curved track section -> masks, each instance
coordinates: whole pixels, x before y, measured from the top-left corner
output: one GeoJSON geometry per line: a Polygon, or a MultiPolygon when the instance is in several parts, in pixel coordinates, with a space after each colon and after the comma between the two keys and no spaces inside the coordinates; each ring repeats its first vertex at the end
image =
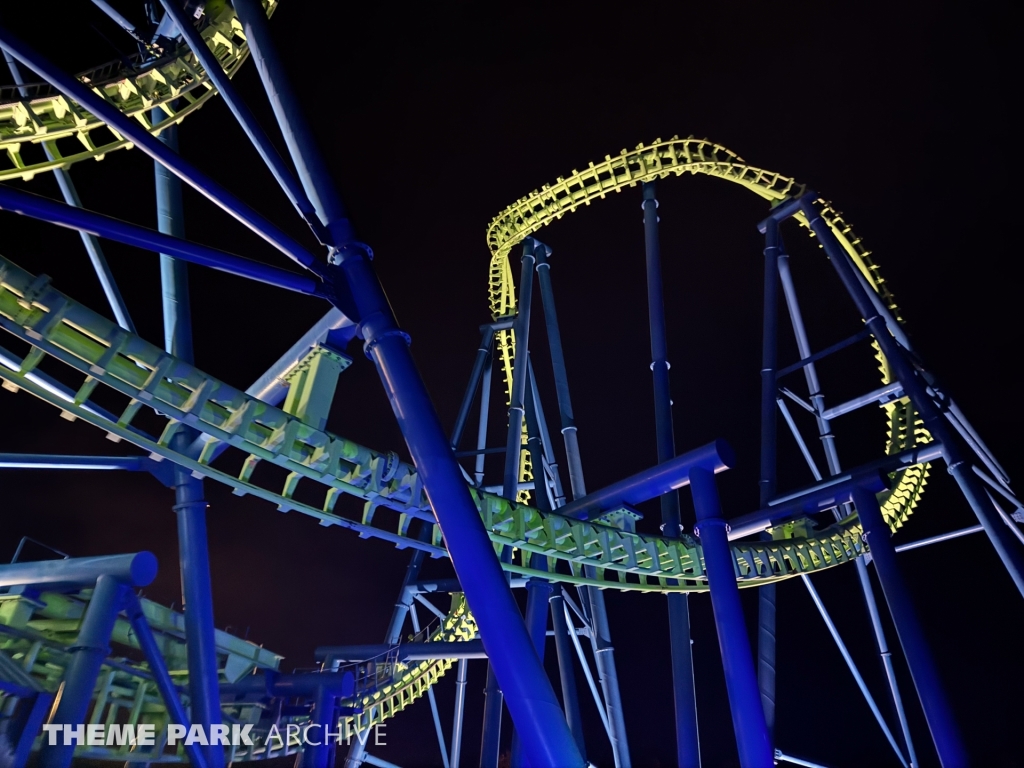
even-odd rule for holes
{"type": "MultiPolygon", "coordinates": [[[[276,504],[281,511],[295,510],[317,518],[322,525],[349,528],[361,536],[389,540],[397,546],[421,548],[436,558],[447,554],[416,470],[390,453],[380,453],[304,423],[298,418],[218,380],[136,336],[56,290],[46,275],[35,277],[0,256],[0,327],[32,347],[22,360],[0,349],[0,376],[9,390],[23,389],[59,408],[66,419],[85,421],[104,430],[111,440],[132,442],[158,460],[167,459],[231,486],[237,495],[251,494],[276,504]],[[198,454],[182,453],[172,448],[172,438],[184,424],[212,437],[198,454]],[[336,508],[343,494],[365,501],[360,519],[348,518],[336,508]],[[45,360],[47,369],[61,363],[61,382],[77,377],[79,384],[64,388],[36,370],[45,360]],[[133,424],[144,408],[163,425],[158,436],[133,424]],[[421,541],[408,530],[414,518],[432,527],[429,541],[421,541]],[[305,502],[295,495],[301,481],[305,502]],[[215,459],[218,444],[228,448],[215,459]]],[[[626,531],[607,525],[577,521],[473,489],[473,496],[496,550],[506,545],[518,550],[519,560],[504,565],[509,572],[570,583],[642,591],[691,591],[708,589],[700,545],[689,537],[669,539],[626,531]],[[548,573],[528,568],[530,552],[548,557],[548,573]],[[596,578],[585,576],[583,566],[594,566],[596,578]]],[[[733,547],[740,583],[760,583],[819,570],[856,558],[864,549],[859,526],[852,519],[802,538],[765,542],[736,542],[733,547]]]]}
{"type": "MultiPolygon", "coordinates": [[[[27,86],[31,98],[22,99],[15,86],[0,88],[0,144],[7,162],[0,165],[0,182],[18,178],[28,180],[38,173],[68,167],[74,163],[89,159],[102,160],[108,153],[134,146],[110,129],[99,119],[45,84],[27,86]],[[53,156],[52,160],[42,159],[43,151],[25,153],[26,145],[45,145],[53,156]]],[[[77,75],[78,79],[125,114],[135,118],[152,134],[179,122],[205,104],[216,92],[205,71],[186,45],[172,53],[150,62],[134,56],[128,63],[117,61],[77,75]],[[154,123],[150,112],[157,108],[165,114],[159,123],[154,123]]],[[[204,14],[206,21],[201,34],[229,76],[233,76],[250,53],[231,4],[218,2],[216,12],[204,14]]],[[[276,9],[279,0],[267,0],[268,16],[276,9]]]]}
{"type": "MultiPolygon", "coordinates": [[[[791,178],[746,164],[737,154],[706,139],[672,137],[669,141],[657,140],[589,165],[584,171],[574,170],[569,176],[535,190],[501,212],[488,226],[487,241],[492,254],[489,275],[489,304],[494,319],[516,313],[515,283],[508,256],[513,247],[551,222],[625,188],[671,175],[702,174],[739,184],[775,205],[803,194],[807,188],[791,178]]],[[[903,321],[895,301],[864,243],[829,202],[821,199],[822,215],[871,286],[898,321],[903,321]]],[[[893,529],[901,527],[916,506],[926,484],[928,464],[910,466],[894,473],[892,490],[880,496],[885,517],[893,529]]],[[[910,403],[905,399],[884,405],[888,423],[886,452],[889,456],[931,440],[910,403]]],[[[510,397],[515,344],[513,330],[499,331],[498,342],[507,393],[510,397]]],[[[887,361],[873,340],[883,385],[891,382],[891,375],[887,361]]],[[[859,538],[859,526],[851,521],[845,529],[859,538]]],[[[802,213],[795,218],[807,228],[802,213]]],[[[767,544],[765,554],[774,549],[775,545],[767,544]]]]}

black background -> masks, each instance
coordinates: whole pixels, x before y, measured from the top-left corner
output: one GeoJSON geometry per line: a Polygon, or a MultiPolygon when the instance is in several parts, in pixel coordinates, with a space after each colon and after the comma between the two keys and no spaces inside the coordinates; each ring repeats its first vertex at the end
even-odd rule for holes
{"type": "MultiPolygon", "coordinates": [[[[831,199],[870,246],[907,319],[906,331],[1013,476],[1020,476],[1018,381],[1020,271],[1014,267],[1017,163],[1011,136],[1011,29],[1008,7],[982,4],[469,4],[350,4],[287,0],[271,25],[324,153],[399,317],[444,424],[453,422],[487,310],[485,226],[517,197],[606,154],[672,134],[708,136],[755,165],[793,176],[831,199]]],[[[688,177],[658,183],[677,441],[680,451],[721,436],[737,448],[738,467],[717,479],[729,517],[756,507],[762,258],[756,224],[767,209],[760,199],[720,180],[688,177]]],[[[208,482],[210,545],[217,623],[287,656],[281,668],[309,667],[316,645],[380,641],[408,555],[381,541],[364,541],[208,482]]],[[[639,191],[636,187],[558,222],[539,235],[549,244],[588,485],[593,489],[655,463],[639,191]]],[[[900,556],[974,765],[1022,765],[1015,728],[1024,668],[1019,662],[1020,598],[987,541],[977,536],[900,556]]],[[[143,474],[7,472],[3,473],[3,558],[25,534],[77,556],[151,549],[163,566],[146,596],[166,604],[180,602],[171,493],[143,474]]],[[[779,585],[778,745],[783,751],[831,766],[897,765],[800,582],[779,585]]],[[[313,300],[192,267],[196,365],[238,387],[248,385],[328,308],[313,300]]],[[[672,765],[674,744],[665,601],[655,595],[607,593],[633,765],[672,765]]],[[[297,237],[310,240],[223,104],[216,100],[184,123],[181,153],[297,237]]],[[[58,3],[44,20],[36,4],[4,5],[3,22],[70,72],[131,50],[125,35],[87,3],[58,3]]],[[[106,306],[75,233],[1,213],[1,253],[98,311],[106,306]]],[[[105,454],[128,450],[24,394],[3,393],[0,450],[105,454]]],[[[737,764],[709,600],[703,593],[690,599],[703,754],[706,766],[737,764]]],[[[813,347],[821,348],[857,330],[859,321],[820,251],[793,224],[785,230],[813,347]]],[[[152,163],[136,150],[73,168],[85,206],[153,226],[152,163]]],[[[376,449],[406,450],[372,366],[353,344],[354,365],[342,375],[328,428],[376,449]]],[[[827,605],[885,712],[883,679],[852,567],[814,577],[827,605]]],[[[161,343],[157,258],[109,243],[104,246],[143,337],[161,343]]],[[[268,247],[190,190],[186,195],[187,232],[194,240],[281,264],[268,247]]],[[[440,764],[428,706],[424,701],[387,724],[387,745],[370,751],[403,766],[440,764]]],[[[896,543],[972,524],[974,518],[941,467],[936,467],[923,502],[896,543]]],[[[877,387],[870,351],[863,345],[820,366],[829,403],[877,387]]],[[[837,421],[840,455],[846,467],[878,456],[883,446],[883,419],[867,411],[837,421]]],[[[484,664],[472,663],[462,765],[477,763],[484,664]]],[[[937,765],[903,660],[897,666],[921,764],[937,765]]],[[[803,485],[811,480],[780,420],[781,486],[803,485]]],[[[250,63],[235,82],[276,142],[276,130],[250,63]]],[[[602,766],[612,762],[592,701],[584,701],[589,757],[602,766]]],[[[557,418],[543,333],[532,344],[549,420],[557,418]]],[[[437,690],[447,734],[454,686],[449,675],[437,690]]],[[[782,322],[782,360],[796,360],[787,322],[782,322]]],[[[501,400],[496,391],[491,445],[500,442],[501,400]]],[[[54,180],[40,176],[28,188],[57,197],[54,180]]],[[[647,506],[640,530],[656,531],[658,508],[647,506]]],[[[449,573],[448,562],[434,562],[427,573],[449,573]]],[[[743,595],[753,627],[755,594],[743,595]]]]}

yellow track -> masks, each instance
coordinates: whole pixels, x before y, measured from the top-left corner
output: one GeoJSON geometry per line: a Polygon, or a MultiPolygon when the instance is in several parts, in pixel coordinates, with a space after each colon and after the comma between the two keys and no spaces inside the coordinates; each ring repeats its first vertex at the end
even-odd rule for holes
{"type": "MultiPolygon", "coordinates": [[[[6,152],[7,165],[0,165],[0,182],[17,178],[30,180],[35,174],[69,166],[85,159],[102,160],[109,152],[133,147],[132,143],[110,130],[98,131],[106,125],[95,116],[57,92],[24,99],[17,98],[15,90],[15,100],[0,104],[0,145],[6,152]],[[26,161],[22,154],[24,144],[43,144],[52,152],[53,160],[26,161]]],[[[77,76],[84,84],[92,83],[94,91],[125,114],[135,118],[150,132],[158,133],[149,112],[155,108],[164,112],[160,128],[179,123],[217,93],[198,60],[186,47],[134,74],[123,74],[108,66],[77,76]]],[[[207,6],[208,23],[201,34],[229,76],[233,76],[249,54],[240,23],[229,4],[209,2],[207,6]]],[[[279,0],[264,0],[269,16],[276,10],[279,0]]]]}
{"type": "MultiPolygon", "coordinates": [[[[553,221],[614,192],[671,175],[703,174],[739,184],[775,205],[806,192],[805,186],[788,177],[748,165],[739,156],[724,147],[704,139],[674,137],[667,141],[657,140],[588,165],[584,171],[576,171],[524,196],[500,213],[487,228],[487,240],[491,253],[489,280],[490,311],[495,319],[516,313],[515,281],[508,257],[512,248],[553,221]]],[[[901,321],[898,307],[865,246],[830,203],[821,199],[822,215],[853,260],[897,320],[901,321]]],[[[928,465],[915,465],[894,473],[892,490],[880,495],[884,515],[894,531],[904,523],[922,495],[928,473],[928,465]]],[[[905,399],[884,405],[887,419],[887,454],[895,454],[931,439],[910,403],[905,399]]],[[[506,393],[510,396],[515,346],[514,333],[509,329],[498,334],[498,347],[506,384],[506,393]]],[[[888,364],[877,345],[873,342],[883,385],[892,381],[888,364]]],[[[859,526],[854,519],[845,523],[859,539],[859,526]]],[[[796,217],[806,229],[806,220],[801,213],[796,217]]],[[[767,550],[776,549],[776,544],[765,544],[767,550]]],[[[529,477],[525,467],[522,478],[529,477]]]]}

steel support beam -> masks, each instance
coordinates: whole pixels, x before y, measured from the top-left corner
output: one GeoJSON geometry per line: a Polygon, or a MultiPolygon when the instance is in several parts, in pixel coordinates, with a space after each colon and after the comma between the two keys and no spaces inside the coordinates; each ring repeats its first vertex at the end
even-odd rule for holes
{"type": "Polygon", "coordinates": [[[967,756],[960,738],[958,729],[949,706],[927,643],[909,594],[890,539],[891,532],[883,517],[875,493],[859,486],[853,492],[853,498],[882,588],[922,706],[936,750],[943,768],[958,768],[968,765],[967,756]]]}
{"type": "MultiPolygon", "coordinates": [[[[675,457],[675,444],[670,383],[663,282],[655,182],[643,183],[643,201],[648,310],[651,348],[657,452],[658,464],[664,463],[675,457]]],[[[700,764],[699,739],[687,594],[668,594],[669,632],[675,720],[677,765],[681,768],[697,768],[700,764]]],[[[678,490],[673,490],[661,495],[662,532],[666,538],[678,538],[682,530],[678,490]]]]}
{"type": "Polygon", "coordinates": [[[821,217],[818,206],[811,193],[801,197],[801,207],[807,218],[809,226],[818,238],[847,291],[882,351],[896,379],[903,384],[904,391],[920,415],[926,429],[942,446],[942,454],[950,473],[956,481],[1020,592],[1024,595],[1024,550],[986,499],[979,480],[972,471],[946,420],[928,393],[928,386],[908,358],[906,351],[890,332],[885,319],[865,292],[855,273],[856,268],[827,223],[821,217]]]}
{"type": "MultiPolygon", "coordinates": [[[[575,423],[551,277],[550,250],[546,245],[535,249],[537,263],[536,267],[555,382],[563,438],[573,500],[579,500],[586,496],[586,490],[579,447],[577,428],[575,423]]],[[[610,738],[616,768],[629,768],[631,764],[615,661],[603,591],[582,586],[578,591],[582,602],[589,604],[591,624],[591,641],[602,689],[604,693],[604,709],[602,716],[610,738]]],[[[587,578],[595,578],[596,570],[591,566],[585,566],[587,578]]]]}
{"type": "Polygon", "coordinates": [[[736,578],[735,562],[732,556],[713,472],[695,467],[690,473],[690,481],[722,658],[741,768],[770,768],[773,764],[773,756],[761,701],[736,578]]]}
{"type": "MultiPolygon", "coordinates": [[[[175,466],[173,481],[179,550],[179,559],[189,675],[191,721],[210,732],[211,726],[221,724],[218,668],[206,519],[207,502],[204,497],[203,482],[182,466],[175,466]]],[[[194,364],[187,264],[161,252],[161,279],[165,350],[188,363],[194,364]]],[[[184,237],[184,221],[180,178],[168,173],[164,166],[154,163],[158,226],[162,233],[178,238],[184,237]]],[[[195,437],[194,429],[182,428],[172,438],[173,449],[184,453],[195,437]]],[[[219,747],[207,746],[203,748],[208,768],[224,768],[224,752],[219,747]]],[[[170,126],[160,134],[159,142],[177,154],[177,126],[170,126]]]]}

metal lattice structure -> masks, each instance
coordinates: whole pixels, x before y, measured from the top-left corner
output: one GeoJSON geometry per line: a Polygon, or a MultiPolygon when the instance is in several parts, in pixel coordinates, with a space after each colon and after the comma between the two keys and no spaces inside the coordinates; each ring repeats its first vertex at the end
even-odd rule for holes
{"type": "MultiPolygon", "coordinates": [[[[831,204],[794,180],[753,166],[708,140],[672,138],[610,156],[526,196],[496,216],[488,229],[490,313],[454,431],[444,434],[372,268],[372,250],[358,239],[290,90],[265,28],[276,2],[211,3],[193,19],[173,0],[161,0],[165,12],[134,58],[68,77],[5,29],[0,36],[17,85],[0,91],[1,181],[57,174],[65,204],[0,185],[0,209],[80,230],[117,322],[75,301],[57,276],[33,275],[0,255],[0,327],[28,353],[0,352],[3,388],[22,391],[140,451],[131,457],[0,455],[1,466],[98,467],[148,472],[175,492],[182,560],[184,614],[138,598],[134,591],[152,581],[148,554],[0,565],[0,722],[15,766],[38,748],[43,766],[65,766],[76,756],[120,761],[191,762],[204,768],[295,753],[306,766],[340,765],[340,745],[271,738],[271,727],[286,724],[363,734],[425,697],[430,700],[445,765],[458,766],[468,659],[489,660],[482,765],[495,766],[503,698],[516,724],[513,764],[583,766],[586,753],[574,680],[574,654],[583,666],[618,768],[631,765],[603,591],[668,594],[679,765],[699,765],[686,594],[711,591],[741,761],[747,767],[791,759],[770,742],[774,711],[774,584],[790,577],[803,579],[902,765],[918,764],[867,571],[870,552],[943,765],[960,765],[966,758],[906,591],[889,533],[904,526],[922,498],[931,462],[945,462],[980,521],[941,540],[984,529],[1023,592],[1021,508],[999,463],[910,347],[897,306],[867,248],[831,204]],[[672,435],[655,182],[689,173],[739,183],[771,204],[760,229],[766,236],[760,510],[724,519],[713,477],[735,463],[721,440],[677,455],[672,435]],[[391,624],[379,646],[321,647],[317,672],[283,675],[278,655],[212,627],[203,482],[212,481],[365,538],[381,539],[414,553],[391,624]],[[584,484],[543,228],[568,213],[639,185],[643,192],[659,465],[589,494],[584,484]],[[220,380],[193,365],[189,324],[172,298],[188,292],[180,266],[189,261],[329,302],[332,309],[250,388],[220,380]],[[178,124],[219,93],[322,248],[314,254],[195,168],[175,151],[178,124]],[[814,353],[808,343],[780,232],[791,217],[817,240],[865,322],[849,338],[814,353]],[[157,162],[161,230],[154,231],[82,208],[67,173],[73,164],[134,147],[157,162]],[[859,570],[899,722],[890,728],[850,658],[808,576],[846,562],[859,570]],[[379,371],[414,461],[328,432],[327,415],[355,337],[379,371]],[[166,325],[163,347],[138,336],[98,243],[101,237],[161,253],[166,325]],[[181,235],[180,184],[187,183],[303,268],[303,272],[270,266],[189,241],[181,235]],[[882,386],[853,401],[826,407],[815,367],[841,348],[872,344],[882,386]],[[534,285],[540,295],[555,377],[569,484],[563,485],[528,352],[534,285]],[[877,461],[848,471],[839,466],[830,421],[872,404],[885,412],[886,441],[877,461]],[[49,745],[40,729],[54,724],[153,725],[155,745],[49,745]],[[281,160],[229,80],[252,53],[291,157],[281,160]],[[782,415],[817,482],[788,493],[776,489],[776,414],[782,415]],[[172,724],[253,726],[254,744],[226,746],[167,743],[172,724]],[[509,417],[504,448],[489,449],[487,416],[494,363],[502,373],[509,417]],[[458,698],[451,746],[444,744],[432,687],[457,664],[458,698]],[[760,589],[758,676],[739,606],[738,587],[760,589]],[[826,472],[819,470],[789,410],[787,400],[812,413],[825,448],[826,472]],[[777,349],[780,286],[801,358],[780,368],[777,349]],[[560,701],[541,667],[550,615],[562,674],[560,701]],[[661,497],[663,535],[637,532],[635,504],[661,497]],[[438,584],[418,580],[424,557],[450,558],[458,578],[438,584]],[[680,529],[678,492],[690,488],[699,524],[690,535],[680,529]],[[475,448],[459,452],[469,413],[479,393],[481,414],[475,448]],[[484,455],[504,455],[501,485],[485,483],[484,455]],[[809,390],[806,400],[779,384],[781,377],[802,372],[809,390]],[[362,501],[362,515],[350,518],[337,503],[343,495],[362,501]],[[528,590],[526,614],[521,616],[509,587],[528,590]],[[37,72],[46,83],[24,83],[20,67],[37,72]],[[596,676],[578,638],[591,641],[596,676]],[[421,628],[416,603],[436,616],[421,628]],[[446,612],[424,597],[447,595],[446,612]],[[521,247],[518,286],[511,256],[521,247]],[[401,640],[407,620],[415,635],[401,640]]],[[[383,764],[358,740],[349,747],[344,765],[383,764]]]]}

